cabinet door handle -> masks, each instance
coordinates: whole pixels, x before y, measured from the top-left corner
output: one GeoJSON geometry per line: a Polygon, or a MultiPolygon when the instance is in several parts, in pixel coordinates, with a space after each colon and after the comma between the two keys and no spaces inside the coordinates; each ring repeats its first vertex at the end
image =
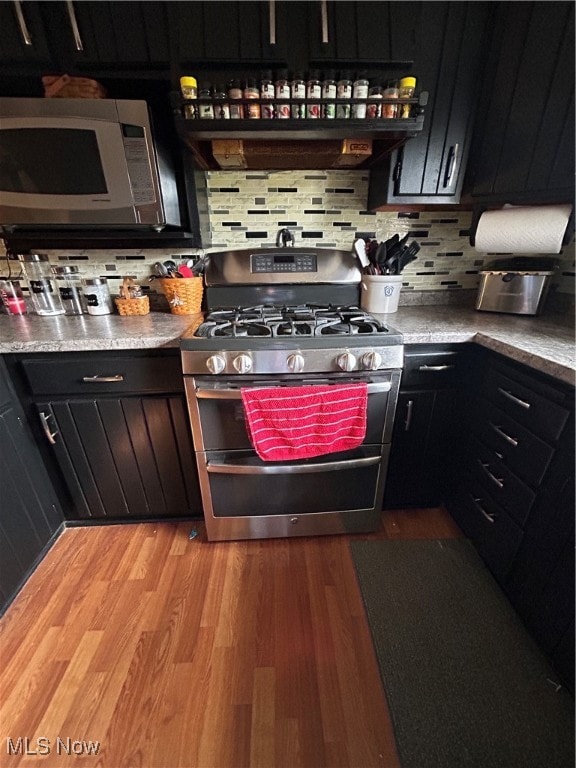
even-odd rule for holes
{"type": "Polygon", "coordinates": [[[440,365],[430,365],[424,364],[419,366],[419,371],[437,372],[452,369],[456,366],[453,365],[446,364],[440,365]]]}
{"type": "Polygon", "coordinates": [[[511,392],[500,387],[498,387],[498,392],[499,392],[506,397],[516,404],[520,406],[525,409],[529,409],[532,405],[530,403],[522,400],[511,393],[511,392]]]}
{"type": "Polygon", "coordinates": [[[275,0],[269,0],[269,45],[276,45],[276,13],[275,0]]]}
{"type": "Polygon", "coordinates": [[[32,46],[32,40],[24,15],[22,8],[22,4],[20,0],[14,0],[14,8],[21,34],[24,45],[28,46],[32,46]]]}
{"type": "Polygon", "coordinates": [[[413,412],[413,407],[414,403],[412,399],[407,402],[406,413],[405,424],[404,428],[406,433],[410,430],[413,412]]]}
{"type": "Polygon", "coordinates": [[[490,423],[490,427],[501,437],[507,442],[515,447],[517,447],[519,443],[517,439],[506,434],[500,427],[490,423]]]}
{"type": "Polygon", "coordinates": [[[500,488],[504,488],[504,482],[503,478],[497,478],[490,470],[489,464],[481,461],[479,458],[477,461],[490,480],[496,484],[500,488]]]}
{"type": "Polygon", "coordinates": [[[496,516],[495,513],[489,513],[481,506],[480,502],[483,502],[482,498],[474,498],[471,493],[470,496],[474,505],[487,521],[493,524],[495,521],[496,516]]]}
{"type": "Polygon", "coordinates": [[[52,432],[48,423],[48,420],[52,414],[47,414],[44,412],[39,412],[39,414],[43,430],[47,438],[49,443],[53,445],[56,443],[55,437],[56,437],[59,431],[52,432]]]}
{"type": "Polygon", "coordinates": [[[321,0],[321,19],[322,41],[323,44],[329,44],[328,21],[328,15],[327,0],[321,0]]]}
{"type": "Polygon", "coordinates": [[[106,376],[97,375],[91,376],[84,376],[81,380],[85,383],[116,383],[124,381],[124,377],[121,373],[116,375],[106,376]]]}
{"type": "Polygon", "coordinates": [[[444,184],[444,187],[448,187],[452,184],[452,179],[456,165],[459,152],[459,144],[457,143],[450,147],[448,158],[447,167],[444,184]]]}
{"type": "Polygon", "coordinates": [[[83,43],[80,33],[76,17],[74,6],[72,0],[67,0],[66,4],[71,27],[74,39],[76,50],[80,52],[84,50],[83,43]]]}

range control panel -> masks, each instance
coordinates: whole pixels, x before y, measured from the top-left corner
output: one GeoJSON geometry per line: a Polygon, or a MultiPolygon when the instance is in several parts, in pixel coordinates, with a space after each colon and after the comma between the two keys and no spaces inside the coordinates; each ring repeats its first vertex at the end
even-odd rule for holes
{"type": "Polygon", "coordinates": [[[269,254],[265,253],[259,254],[260,253],[251,254],[251,273],[290,273],[317,272],[317,257],[315,253],[298,251],[290,253],[291,249],[285,248],[286,252],[269,254]]]}

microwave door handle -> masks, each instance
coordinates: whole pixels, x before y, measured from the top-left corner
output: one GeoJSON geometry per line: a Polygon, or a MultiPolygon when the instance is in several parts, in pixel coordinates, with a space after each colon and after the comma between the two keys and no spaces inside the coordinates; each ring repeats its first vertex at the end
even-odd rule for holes
{"type": "Polygon", "coordinates": [[[24,45],[28,46],[32,46],[32,39],[23,12],[21,0],[14,0],[14,8],[21,34],[24,45]]]}
{"type": "Polygon", "coordinates": [[[72,0],[67,0],[66,4],[71,27],[74,39],[76,50],[80,52],[84,50],[83,42],[80,33],[76,17],[74,6],[72,0]]]}

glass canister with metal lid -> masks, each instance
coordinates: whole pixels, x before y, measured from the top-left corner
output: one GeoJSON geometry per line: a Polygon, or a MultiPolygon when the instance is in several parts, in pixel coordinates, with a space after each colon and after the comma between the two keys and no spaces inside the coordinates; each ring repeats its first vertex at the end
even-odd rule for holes
{"type": "Polygon", "coordinates": [[[98,278],[87,278],[83,280],[84,291],[84,295],[87,313],[91,315],[105,315],[113,313],[113,304],[106,277],[98,278]]]}
{"type": "Polygon", "coordinates": [[[54,268],[54,271],[62,302],[66,315],[79,315],[84,313],[84,302],[80,275],[77,266],[67,265],[65,266],[58,266],[54,268]]]}
{"type": "Polygon", "coordinates": [[[43,316],[63,315],[65,311],[56,282],[54,272],[46,254],[35,254],[29,253],[17,255],[22,267],[23,273],[30,290],[30,298],[33,311],[37,314],[43,316]]]}

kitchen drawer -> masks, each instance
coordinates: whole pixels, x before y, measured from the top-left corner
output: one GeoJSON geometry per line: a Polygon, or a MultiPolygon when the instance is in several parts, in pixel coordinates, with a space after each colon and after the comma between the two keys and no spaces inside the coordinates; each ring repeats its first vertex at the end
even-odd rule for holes
{"type": "Polygon", "coordinates": [[[496,452],[499,458],[519,477],[533,487],[539,486],[543,479],[554,452],[553,448],[533,434],[491,403],[483,401],[477,414],[474,432],[481,442],[496,452]]]}
{"type": "Polygon", "coordinates": [[[449,509],[463,531],[472,541],[495,577],[502,581],[508,574],[521,543],[523,535],[522,530],[507,513],[500,508],[482,486],[472,476],[467,476],[450,502],[449,509]]]}
{"type": "Polygon", "coordinates": [[[472,437],[470,445],[469,466],[472,475],[477,483],[485,489],[503,510],[510,514],[517,524],[523,528],[537,495],[525,483],[515,476],[497,456],[495,452],[476,439],[472,437]]]}
{"type": "Polygon", "coordinates": [[[404,366],[401,382],[401,388],[412,387],[424,389],[432,389],[453,386],[462,378],[465,368],[466,354],[461,344],[458,349],[443,347],[436,345],[408,345],[405,349],[404,366]]]}
{"type": "Polygon", "coordinates": [[[133,392],[144,394],[150,392],[183,392],[183,381],[180,356],[111,356],[97,353],[87,356],[66,355],[57,358],[31,359],[22,359],[22,367],[33,395],[108,394],[133,392]]]}
{"type": "Polygon", "coordinates": [[[569,415],[568,409],[540,394],[516,380],[508,377],[498,369],[493,368],[488,371],[483,387],[483,395],[494,403],[516,421],[526,427],[536,435],[546,440],[556,442],[560,436],[569,415]]]}

